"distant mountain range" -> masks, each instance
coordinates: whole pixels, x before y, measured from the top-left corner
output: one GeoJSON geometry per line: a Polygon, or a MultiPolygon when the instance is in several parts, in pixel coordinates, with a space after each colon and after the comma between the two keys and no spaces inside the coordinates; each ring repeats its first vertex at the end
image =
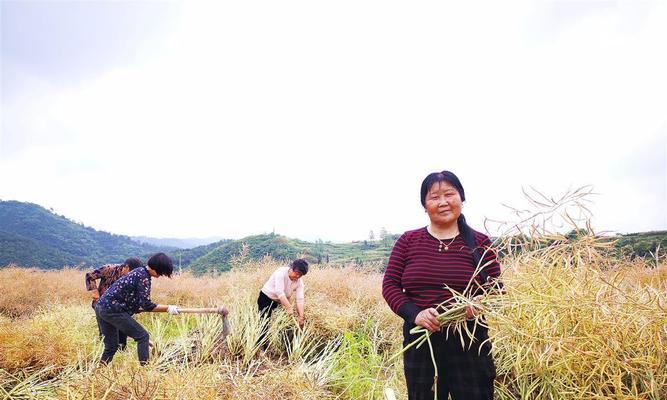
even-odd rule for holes
{"type": "Polygon", "coordinates": [[[220,241],[224,238],[220,237],[196,238],[156,238],[144,236],[132,236],[131,238],[135,241],[160,247],[172,247],[182,249],[186,249],[209,244],[220,241]]]}
{"type": "Polygon", "coordinates": [[[199,273],[228,270],[234,257],[239,255],[246,244],[248,259],[260,259],[267,255],[279,260],[287,260],[304,256],[311,262],[335,262],[340,263],[353,262],[357,264],[372,263],[382,264],[386,262],[397,235],[387,235],[381,240],[337,244],[319,241],[311,243],[275,234],[256,235],[237,240],[228,240],[216,238],[198,239],[157,239],[144,236],[130,237],[96,230],[57,214],[37,204],[14,201],[0,201],[0,267],[12,264],[25,267],[60,268],[67,266],[88,267],[121,262],[128,257],[136,256],[145,260],[152,253],[163,251],[171,256],[177,266],[199,273]]]}
{"type": "MultiPolygon", "coordinates": [[[[246,258],[256,260],[268,255],[277,260],[289,260],[303,256],[312,263],[353,263],[357,265],[372,264],[381,268],[386,264],[392,248],[399,235],[386,234],[379,240],[358,241],[349,243],[307,242],[272,233],[252,236],[237,240],[213,238],[203,239],[158,239],[142,236],[132,238],[96,230],[57,214],[36,204],[13,201],[0,201],[0,267],[12,264],[25,267],[60,268],[65,266],[88,267],[121,262],[128,257],[136,256],[146,260],[153,252],[164,251],[173,258],[176,266],[198,273],[228,270],[239,255],[244,253],[246,258]]],[[[653,257],[657,252],[660,256],[667,248],[667,231],[637,233],[619,236],[616,245],[620,252],[630,256],[653,257]]]]}

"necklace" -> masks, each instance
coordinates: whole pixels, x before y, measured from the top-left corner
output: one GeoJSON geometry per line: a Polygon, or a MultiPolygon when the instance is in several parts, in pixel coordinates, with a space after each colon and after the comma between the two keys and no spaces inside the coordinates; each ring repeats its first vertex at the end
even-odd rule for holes
{"type": "Polygon", "coordinates": [[[451,240],[447,243],[446,243],[442,240],[438,238],[431,232],[430,227],[429,226],[428,230],[431,235],[432,236],[439,242],[438,249],[439,252],[448,251],[449,247],[454,241],[458,235],[458,231],[455,236],[451,238],[451,240]]]}
{"type": "Polygon", "coordinates": [[[456,238],[456,236],[454,236],[449,243],[446,244],[441,240],[437,238],[435,239],[437,239],[439,243],[438,250],[439,252],[443,252],[443,247],[444,249],[444,251],[448,251],[449,247],[453,242],[456,238]]]}

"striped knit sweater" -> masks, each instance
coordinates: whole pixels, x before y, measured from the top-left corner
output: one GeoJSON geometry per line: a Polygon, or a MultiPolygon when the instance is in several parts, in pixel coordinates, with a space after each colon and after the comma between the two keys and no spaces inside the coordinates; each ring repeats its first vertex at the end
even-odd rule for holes
{"type": "MultiPolygon", "coordinates": [[[[459,292],[463,292],[472,277],[475,268],[471,249],[465,244],[460,233],[454,240],[447,251],[438,252],[439,241],[424,228],[405,232],[394,245],[383,280],[383,296],[393,311],[407,321],[412,323],[419,312],[424,309],[435,306],[452,299],[452,294],[444,288],[444,284],[459,292]]],[[[475,239],[483,259],[482,265],[489,263],[484,269],[489,277],[499,277],[501,269],[496,257],[496,253],[490,249],[491,242],[487,236],[474,230],[475,239]]],[[[475,281],[482,283],[478,275],[475,281]]]]}

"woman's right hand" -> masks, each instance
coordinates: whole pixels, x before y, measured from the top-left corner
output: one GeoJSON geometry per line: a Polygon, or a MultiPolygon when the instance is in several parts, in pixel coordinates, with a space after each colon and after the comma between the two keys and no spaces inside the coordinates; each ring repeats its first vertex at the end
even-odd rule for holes
{"type": "Polygon", "coordinates": [[[434,332],[440,329],[440,325],[437,319],[438,313],[434,308],[427,308],[418,313],[415,319],[414,323],[419,326],[423,327],[427,329],[431,332],[434,332]]]}

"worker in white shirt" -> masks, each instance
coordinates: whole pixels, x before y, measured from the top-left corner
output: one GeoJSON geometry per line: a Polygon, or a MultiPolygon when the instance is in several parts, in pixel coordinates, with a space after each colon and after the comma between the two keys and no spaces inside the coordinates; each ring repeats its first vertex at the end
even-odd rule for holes
{"type": "Polygon", "coordinates": [[[296,296],[297,322],[302,329],[305,323],[304,302],[304,285],[302,277],[308,273],[308,263],[303,259],[296,259],[288,266],[277,268],[261,289],[259,295],[257,302],[260,315],[269,318],[276,307],[282,305],[286,313],[291,316],[294,315],[292,303],[288,299],[296,292],[296,296]]]}

